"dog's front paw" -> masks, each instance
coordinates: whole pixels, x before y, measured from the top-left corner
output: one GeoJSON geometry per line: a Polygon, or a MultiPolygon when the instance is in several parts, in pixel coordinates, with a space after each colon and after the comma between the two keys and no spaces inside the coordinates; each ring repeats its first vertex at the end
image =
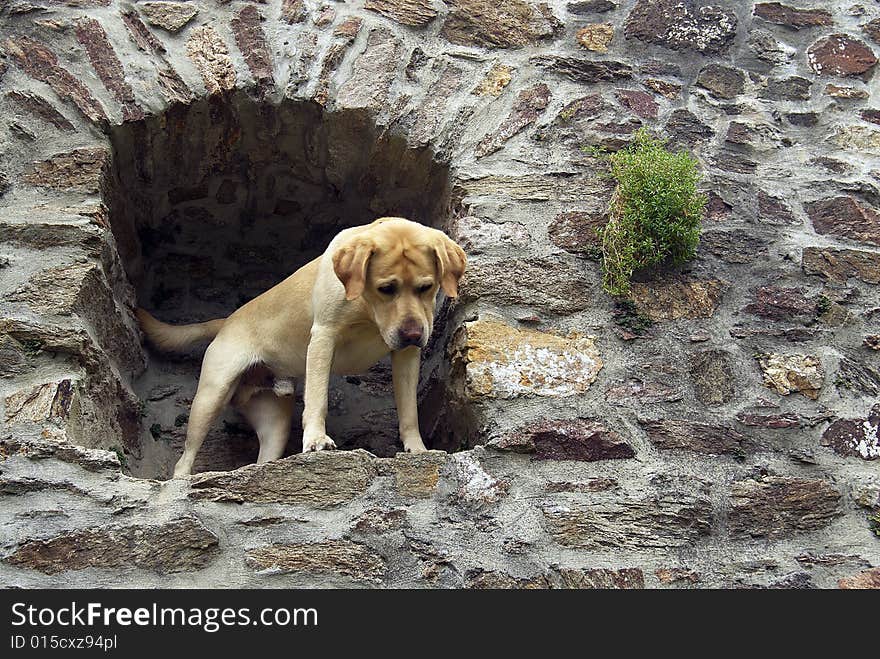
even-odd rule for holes
{"type": "Polygon", "coordinates": [[[185,479],[191,475],[191,468],[187,466],[183,466],[179,464],[175,466],[175,468],[173,472],[172,479],[185,479]]]}
{"type": "Polygon", "coordinates": [[[325,450],[334,450],[337,448],[335,443],[328,435],[319,435],[315,437],[303,439],[303,453],[325,450]]]}
{"type": "Polygon", "coordinates": [[[409,441],[404,441],[404,452],[416,454],[420,453],[424,453],[428,450],[425,446],[421,439],[409,441]]]}

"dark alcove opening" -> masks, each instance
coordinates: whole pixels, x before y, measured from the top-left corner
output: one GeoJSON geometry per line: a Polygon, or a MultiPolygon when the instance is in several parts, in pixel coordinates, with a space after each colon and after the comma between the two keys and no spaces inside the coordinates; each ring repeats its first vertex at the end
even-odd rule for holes
{"type": "MultiPolygon", "coordinates": [[[[320,254],[339,229],[370,222],[382,215],[397,215],[442,228],[449,206],[449,169],[427,148],[409,149],[403,136],[382,132],[364,112],[328,112],[313,102],[287,101],[272,106],[239,94],[173,106],[162,114],[115,128],[111,136],[114,154],[108,194],[112,228],[122,262],[141,305],[163,321],[174,323],[196,322],[224,316],[271,287],[320,254]]],[[[203,347],[187,356],[169,356],[150,351],[148,368],[132,384],[141,401],[140,457],[131,464],[132,474],[149,477],[167,477],[182,449],[189,407],[196,388],[203,347]]],[[[341,449],[364,448],[383,457],[400,450],[389,366],[386,359],[362,377],[332,378],[328,431],[341,449]]],[[[452,451],[462,443],[444,419],[449,419],[444,352],[448,331],[442,306],[433,338],[424,355],[420,393],[420,421],[427,446],[452,451]]],[[[256,437],[245,421],[230,409],[218,420],[200,452],[194,471],[231,469],[255,461],[258,449],[256,437]]],[[[301,383],[297,383],[298,408],[287,452],[300,450],[301,383]]]]}

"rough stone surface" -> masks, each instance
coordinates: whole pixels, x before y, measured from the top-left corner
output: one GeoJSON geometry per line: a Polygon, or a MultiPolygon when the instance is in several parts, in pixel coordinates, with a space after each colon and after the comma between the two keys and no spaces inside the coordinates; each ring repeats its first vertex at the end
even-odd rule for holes
{"type": "Polygon", "coordinates": [[[828,11],[821,9],[800,9],[776,2],[756,3],[754,7],[754,15],[772,23],[796,29],[833,25],[833,17],[828,11]]]}
{"type": "Polygon", "coordinates": [[[550,239],[554,245],[569,252],[581,254],[597,254],[601,248],[601,240],[597,231],[606,225],[608,221],[607,212],[569,211],[558,215],[548,229],[550,239]]]}
{"type": "Polygon", "coordinates": [[[816,302],[806,297],[802,288],[785,288],[773,286],[764,286],[755,291],[753,299],[743,310],[744,312],[775,321],[799,321],[809,323],[818,313],[816,302]]]}
{"type": "Polygon", "coordinates": [[[365,0],[364,8],[374,11],[405,25],[420,27],[428,24],[439,14],[428,0],[365,0]]]}
{"type": "Polygon", "coordinates": [[[231,472],[204,473],[194,477],[192,483],[192,497],[217,501],[272,503],[289,503],[304,502],[319,506],[337,506],[348,502],[367,490],[376,474],[376,468],[370,455],[363,451],[349,451],[340,459],[325,453],[291,457],[262,465],[253,465],[231,472]]]}
{"type": "Polygon", "coordinates": [[[596,378],[604,364],[592,339],[575,334],[566,337],[530,330],[516,329],[504,323],[486,320],[465,324],[456,340],[453,366],[461,375],[464,394],[471,398],[489,397],[498,398],[512,398],[528,395],[563,397],[576,395],[585,392],[596,378]]]}
{"type": "Polygon", "coordinates": [[[576,419],[574,420],[545,420],[519,428],[512,433],[491,442],[492,446],[501,449],[533,454],[536,459],[549,460],[572,460],[589,461],[630,458],[636,454],[626,440],[617,433],[608,429],[603,423],[590,419],[576,419]]]}
{"type": "Polygon", "coordinates": [[[394,76],[393,66],[396,61],[398,45],[392,33],[383,29],[374,29],[369,33],[366,51],[354,62],[351,77],[341,85],[338,94],[338,101],[342,106],[350,108],[365,108],[380,109],[388,98],[388,88],[394,76]]]}
{"type": "Polygon", "coordinates": [[[570,57],[542,55],[531,58],[531,62],[539,67],[560,75],[579,83],[593,83],[631,78],[632,70],[630,66],[620,61],[584,59],[570,57]]]}
{"type": "Polygon", "coordinates": [[[509,115],[496,130],[487,135],[477,144],[476,151],[477,158],[492,154],[502,148],[504,143],[536,121],[538,117],[547,107],[552,97],[548,86],[543,83],[520,93],[509,115]]]}
{"type": "Polygon", "coordinates": [[[198,14],[198,8],[190,3],[168,2],[158,1],[156,2],[144,2],[138,3],[137,7],[148,23],[154,26],[159,27],[170,32],[178,32],[198,14]]]}
{"type": "Polygon", "coordinates": [[[767,87],[758,95],[762,98],[766,98],[772,100],[809,100],[812,83],[810,80],[797,76],[793,76],[786,78],[768,80],[767,87]]]}
{"type": "Polygon", "coordinates": [[[394,487],[398,494],[405,497],[425,498],[433,496],[436,491],[440,478],[440,471],[446,461],[446,455],[442,452],[429,452],[422,454],[390,459],[380,467],[383,475],[388,474],[393,476],[394,487]]]}
{"type": "Polygon", "coordinates": [[[743,92],[745,87],[745,75],[741,70],[716,64],[710,64],[700,71],[696,81],[698,85],[707,89],[714,97],[722,99],[732,99],[743,92]]]}
{"type": "Polygon", "coordinates": [[[621,104],[626,107],[638,116],[647,119],[657,118],[659,107],[658,105],[649,94],[638,90],[618,90],[616,95],[621,104]]]}
{"type": "Polygon", "coordinates": [[[675,419],[661,419],[657,420],[640,420],[640,423],[647,433],[650,441],[660,449],[686,449],[709,454],[727,454],[740,455],[746,452],[752,443],[748,437],[729,427],[675,419]]]}
{"type": "Polygon", "coordinates": [[[242,8],[232,20],[231,25],[238,48],[244,55],[247,65],[250,70],[259,89],[262,94],[270,93],[274,87],[273,63],[271,54],[260,24],[261,18],[259,11],[255,6],[249,5],[242,8]]]}
{"type": "Polygon", "coordinates": [[[810,67],[816,74],[825,75],[850,76],[868,76],[877,62],[877,58],[869,46],[860,40],[844,34],[836,34],[823,38],[811,45],[807,52],[807,57],[810,67]]]}
{"type": "Polygon", "coordinates": [[[733,369],[734,360],[728,352],[717,350],[709,350],[698,353],[692,358],[690,372],[693,380],[695,396],[701,402],[708,405],[719,405],[728,402],[734,398],[736,381],[733,369]]]}
{"type": "Polygon", "coordinates": [[[236,73],[227,47],[215,30],[207,25],[192,30],[187,41],[186,49],[188,54],[201,74],[205,87],[209,94],[216,94],[232,89],[236,83],[236,73]]]}
{"type": "Polygon", "coordinates": [[[799,532],[818,529],[828,525],[840,514],[840,493],[825,480],[815,480],[769,476],[758,480],[746,480],[734,483],[731,489],[729,523],[732,535],[777,538],[799,532]]]}
{"type": "Polygon", "coordinates": [[[576,15],[581,15],[593,13],[602,13],[617,9],[618,5],[611,0],[578,0],[576,1],[567,3],[566,7],[569,12],[576,15]]]}
{"type": "Polygon", "coordinates": [[[480,96],[490,95],[494,97],[500,96],[504,89],[512,81],[512,68],[496,62],[477,86],[473,89],[473,94],[480,96]]]}
{"type": "Polygon", "coordinates": [[[815,400],[819,397],[819,392],[824,382],[825,372],[820,360],[817,356],[798,354],[763,354],[756,357],[763,374],[764,385],[782,395],[788,395],[794,392],[799,392],[810,399],[815,400]]]}
{"type": "Polygon", "coordinates": [[[46,46],[28,37],[7,38],[2,44],[5,52],[12,56],[19,67],[32,78],[49,85],[59,97],[70,100],[85,117],[94,122],[101,123],[107,119],[105,110],[101,104],[80,80],[59,64],[57,56],[46,46]]]}
{"type": "Polygon", "coordinates": [[[462,296],[466,298],[492,298],[503,304],[527,306],[556,313],[574,312],[588,308],[591,299],[590,294],[593,284],[581,266],[562,264],[557,261],[545,258],[483,262],[474,261],[469,267],[462,296]],[[552,268],[560,274],[560,278],[550,282],[542,280],[542,275],[552,268]]]}
{"type": "Polygon", "coordinates": [[[701,122],[693,113],[686,109],[680,108],[672,112],[667,121],[665,130],[670,135],[672,146],[683,147],[693,147],[712,138],[714,131],[708,126],[701,122]]]}
{"type": "Polygon", "coordinates": [[[122,64],[110,43],[106,33],[97,20],[85,18],[77,22],[76,27],[77,38],[87,52],[90,62],[105,86],[122,106],[124,121],[134,121],[144,118],[144,113],[136,103],[132,88],[126,80],[122,64]]]}
{"type": "Polygon", "coordinates": [[[878,427],[880,427],[880,404],[876,404],[870,411],[867,418],[853,419],[840,419],[831,424],[822,434],[821,444],[832,448],[836,453],[848,457],[853,456],[868,460],[874,460],[880,458],[880,437],[878,437],[878,427]]]}
{"type": "Polygon", "coordinates": [[[838,582],[839,589],[880,589],[880,568],[872,568],[872,569],[864,571],[850,577],[841,578],[838,582]]]}
{"type": "Polygon", "coordinates": [[[865,204],[847,196],[805,203],[805,209],[817,233],[822,234],[828,234],[880,246],[880,213],[865,204]]]}
{"type": "Polygon", "coordinates": [[[109,160],[109,154],[107,150],[102,148],[87,148],[59,154],[40,162],[35,163],[23,177],[26,182],[32,185],[60,189],[77,190],[87,192],[98,192],[109,160]]]}
{"type": "Polygon", "coordinates": [[[648,43],[661,45],[674,50],[691,50],[704,54],[716,54],[725,52],[735,38],[737,27],[737,17],[733,12],[718,5],[707,5],[699,6],[693,1],[681,2],[674,0],[639,0],[628,17],[625,26],[627,38],[636,39],[648,43]]]}
{"type": "Polygon", "coordinates": [[[880,284],[880,254],[860,250],[811,247],[804,247],[802,255],[802,266],[805,273],[809,275],[819,275],[838,282],[846,282],[849,278],[853,277],[870,284],[880,284]]]}
{"type": "Polygon", "coordinates": [[[595,52],[604,53],[608,51],[608,46],[613,38],[614,32],[613,25],[606,23],[597,23],[595,24],[590,24],[578,30],[576,34],[576,39],[579,45],[587,50],[595,52]]]}
{"type": "Polygon", "coordinates": [[[71,570],[80,570],[93,567],[104,568],[125,568],[130,567],[162,573],[184,572],[197,570],[208,564],[217,552],[218,538],[195,517],[183,517],[160,524],[96,527],[67,532],[44,539],[26,540],[1,560],[17,567],[39,571],[50,575],[71,570]]]}
{"type": "Polygon", "coordinates": [[[449,0],[450,11],[443,25],[441,33],[446,39],[455,44],[488,48],[519,48],[536,45],[538,42],[552,37],[559,28],[559,23],[546,4],[536,6],[522,0],[502,0],[498,2],[488,2],[484,0],[449,0]]]}
{"type": "Polygon", "coordinates": [[[712,523],[712,515],[708,500],[702,499],[683,499],[670,497],[639,500],[620,500],[612,502],[596,502],[590,507],[570,506],[563,504],[544,504],[542,510],[548,530],[555,541],[565,547],[592,550],[611,548],[637,550],[651,547],[672,548],[692,543],[709,534],[712,523]]]}
{"type": "Polygon", "coordinates": [[[6,96],[24,110],[63,131],[72,131],[76,129],[71,122],[67,119],[50,103],[47,100],[36,94],[24,92],[10,91],[6,96]]]}
{"type": "Polygon", "coordinates": [[[295,572],[339,574],[359,580],[379,582],[384,572],[384,562],[380,556],[363,545],[344,540],[333,540],[313,543],[291,544],[276,544],[255,548],[247,552],[247,563],[254,569],[282,573],[295,572]]]}
{"type": "Polygon", "coordinates": [[[671,279],[670,280],[647,283],[634,283],[632,289],[632,298],[643,312],[653,320],[677,320],[683,318],[707,318],[713,315],[721,297],[722,285],[718,280],[694,281],[671,279]]]}

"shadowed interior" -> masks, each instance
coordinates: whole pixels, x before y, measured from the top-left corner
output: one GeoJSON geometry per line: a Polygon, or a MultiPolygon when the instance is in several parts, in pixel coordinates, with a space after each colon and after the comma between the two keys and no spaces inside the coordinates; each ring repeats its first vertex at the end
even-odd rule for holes
{"type": "MultiPolygon", "coordinates": [[[[112,135],[114,158],[108,194],[112,228],[126,273],[137,293],[138,303],[163,321],[175,323],[197,322],[224,316],[277,283],[321,253],[337,231],[387,215],[397,215],[442,228],[449,206],[449,169],[428,148],[409,149],[403,136],[383,132],[362,112],[329,113],[315,103],[286,101],[278,105],[256,102],[243,94],[174,106],[161,115],[117,127],[112,135]]],[[[203,347],[188,355],[168,356],[149,350],[149,368],[133,383],[142,404],[141,457],[131,464],[133,474],[166,477],[182,449],[188,412],[197,383],[203,347]]],[[[363,447],[379,455],[391,455],[400,449],[391,386],[390,364],[387,359],[363,376],[332,379],[328,431],[341,449],[363,447]]],[[[445,414],[444,306],[440,306],[434,337],[426,352],[422,372],[422,428],[427,446],[452,450],[460,443],[437,424],[445,414]]],[[[232,468],[255,461],[258,447],[255,435],[242,417],[227,409],[205,441],[194,470],[198,471],[232,468]]],[[[288,452],[300,450],[301,383],[297,383],[298,405],[288,452]]]]}

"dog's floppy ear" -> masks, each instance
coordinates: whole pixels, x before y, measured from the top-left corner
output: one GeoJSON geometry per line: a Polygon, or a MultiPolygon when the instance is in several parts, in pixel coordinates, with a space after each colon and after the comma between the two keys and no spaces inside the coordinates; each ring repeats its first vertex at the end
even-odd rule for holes
{"type": "Polygon", "coordinates": [[[344,285],[346,300],[354,300],[362,294],[365,286],[368,261],[375,247],[372,241],[361,238],[355,238],[337,249],[333,255],[333,263],[335,274],[344,285]]]}
{"type": "Polygon", "coordinates": [[[462,248],[438,229],[433,246],[437,263],[441,286],[445,294],[450,297],[458,297],[458,284],[465,271],[467,260],[466,255],[462,248]]]}

